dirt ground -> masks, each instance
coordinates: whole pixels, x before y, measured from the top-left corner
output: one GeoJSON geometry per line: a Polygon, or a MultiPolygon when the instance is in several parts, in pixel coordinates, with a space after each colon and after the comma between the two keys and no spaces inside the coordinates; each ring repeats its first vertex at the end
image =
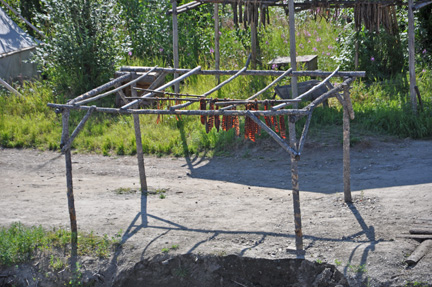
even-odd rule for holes
{"type": "MultiPolygon", "coordinates": [[[[74,154],[72,158],[78,229],[112,236],[121,231],[123,248],[96,272],[101,284],[108,286],[120,278],[125,278],[146,261],[155,258],[169,258],[176,255],[187,254],[223,256],[228,255],[264,259],[278,259],[295,258],[295,245],[289,156],[276,146],[270,144],[257,148],[252,145],[230,156],[210,158],[196,157],[191,158],[145,157],[147,180],[151,190],[166,191],[163,198],[158,194],[143,196],[137,192],[139,185],[136,157],[74,154]],[[164,255],[162,248],[166,248],[170,251],[164,255]]],[[[352,148],[351,159],[352,185],[354,204],[348,205],[343,202],[342,161],[342,144],[308,143],[299,162],[302,219],[306,259],[312,262],[333,264],[348,280],[351,286],[404,286],[422,283],[432,287],[432,251],[411,268],[403,262],[419,243],[415,240],[400,238],[415,223],[432,223],[432,141],[422,141],[368,138],[363,140],[352,148]]],[[[58,153],[32,150],[0,149],[0,223],[3,227],[18,221],[28,225],[42,225],[48,228],[61,226],[69,228],[69,217],[67,211],[66,186],[64,157],[58,153]]],[[[90,259],[82,265],[92,266],[90,259]]]]}

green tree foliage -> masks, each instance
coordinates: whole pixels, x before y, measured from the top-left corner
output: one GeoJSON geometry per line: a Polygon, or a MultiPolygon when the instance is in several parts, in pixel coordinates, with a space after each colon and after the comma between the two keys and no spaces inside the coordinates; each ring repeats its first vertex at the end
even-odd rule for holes
{"type": "Polygon", "coordinates": [[[427,65],[432,69],[432,5],[430,5],[421,9],[420,9],[416,16],[418,17],[417,22],[418,26],[416,30],[417,51],[420,59],[419,60],[427,65]]]}
{"type": "MultiPolygon", "coordinates": [[[[35,18],[37,14],[41,13],[42,11],[41,5],[39,0],[20,0],[20,5],[21,15],[27,20],[34,25],[36,24],[35,22],[35,18]]],[[[32,29],[28,29],[29,34],[34,37],[38,37],[39,35],[32,29]]]]}
{"type": "Polygon", "coordinates": [[[57,92],[63,93],[68,96],[75,96],[103,83],[113,76],[116,67],[128,52],[128,38],[123,31],[124,24],[119,16],[121,12],[115,0],[42,0],[44,14],[39,14],[39,21],[43,26],[47,37],[44,44],[39,49],[38,54],[47,75],[57,88],[57,92]]]}
{"type": "Polygon", "coordinates": [[[375,31],[369,31],[364,28],[356,33],[352,25],[355,23],[350,23],[345,26],[344,30],[339,37],[339,53],[338,60],[342,65],[342,69],[347,70],[355,70],[354,64],[355,62],[355,45],[358,41],[359,52],[358,53],[358,65],[357,70],[366,71],[368,80],[383,79],[389,79],[404,71],[407,65],[406,39],[398,34],[392,35],[381,29],[379,33],[375,31]]]}
{"type": "MultiPolygon", "coordinates": [[[[173,54],[172,49],[172,16],[167,14],[168,10],[172,8],[170,0],[155,1],[153,0],[118,0],[122,7],[122,17],[126,24],[126,29],[131,38],[133,55],[134,57],[143,58],[148,64],[152,61],[161,61],[172,65],[173,54]]],[[[205,55],[210,56],[214,48],[212,43],[213,35],[212,5],[204,5],[199,8],[179,15],[178,17],[180,65],[184,67],[192,66],[198,63],[200,56],[205,55]]],[[[181,5],[189,1],[179,1],[178,5],[181,5]]]]}

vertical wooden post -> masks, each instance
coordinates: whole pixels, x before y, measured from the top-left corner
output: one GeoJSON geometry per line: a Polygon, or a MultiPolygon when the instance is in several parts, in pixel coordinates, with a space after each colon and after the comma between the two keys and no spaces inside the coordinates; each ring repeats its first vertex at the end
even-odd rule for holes
{"type": "Polygon", "coordinates": [[[417,114],[417,102],[415,88],[416,84],[415,63],[415,49],[414,26],[413,4],[413,0],[408,0],[408,35],[409,57],[409,67],[410,89],[410,98],[412,107],[414,114],[417,114]]]}
{"type": "MultiPolygon", "coordinates": [[[[215,3],[214,6],[214,11],[215,31],[215,70],[217,70],[217,72],[220,68],[220,38],[219,21],[219,17],[218,10],[219,12],[219,7],[218,3],[215,3]]],[[[220,76],[218,75],[216,75],[216,81],[218,85],[220,82],[220,76]]]]}
{"type": "MultiPolygon", "coordinates": [[[[302,229],[301,216],[300,202],[299,187],[298,164],[298,157],[294,155],[291,155],[291,171],[292,191],[293,203],[294,215],[295,229],[296,243],[296,247],[297,257],[301,257],[304,256],[303,243],[302,229]]],[[[296,137],[295,124],[296,120],[294,116],[289,116],[289,122],[288,120],[289,130],[289,137],[290,145],[294,150],[298,150],[296,137]]]]}
{"type": "MultiPolygon", "coordinates": [[[[293,73],[297,70],[296,58],[296,54],[295,25],[294,0],[289,0],[289,22],[290,44],[290,56],[291,66],[293,73]]],[[[292,75],[291,80],[292,98],[296,98],[298,96],[297,81],[297,76],[292,75]]]]}
{"type": "Polygon", "coordinates": [[[351,188],[350,179],[350,116],[348,106],[349,91],[349,87],[347,84],[343,84],[344,97],[343,106],[343,171],[344,193],[344,200],[348,203],[352,202],[351,188]]]}
{"type": "Polygon", "coordinates": [[[356,28],[355,45],[355,54],[354,65],[356,71],[358,69],[359,61],[359,30],[360,29],[356,28]]]}
{"type": "Polygon", "coordinates": [[[251,26],[251,44],[252,64],[252,68],[255,69],[256,69],[257,65],[257,24],[255,20],[255,17],[252,17],[251,26]]]}
{"type": "MultiPolygon", "coordinates": [[[[139,114],[133,114],[134,126],[136,141],[137,156],[139,173],[141,189],[142,194],[143,193],[147,192],[148,187],[147,186],[145,168],[143,152],[142,143],[139,114]]],[[[137,97],[137,91],[133,88],[137,85],[136,84],[135,82],[131,87],[132,93],[132,97],[137,97]]]]}
{"type": "MultiPolygon", "coordinates": [[[[179,64],[178,43],[178,29],[177,8],[177,0],[172,0],[172,12],[173,32],[173,54],[174,68],[177,69],[179,68],[179,64]]],[[[179,83],[175,83],[175,93],[179,93],[179,83]]],[[[178,77],[178,73],[174,73],[174,79],[178,77]]]]}
{"type": "MultiPolygon", "coordinates": [[[[73,258],[77,256],[77,242],[78,234],[77,229],[76,212],[74,202],[73,184],[72,173],[72,164],[70,147],[65,150],[66,176],[67,189],[68,207],[70,220],[71,230],[71,257],[73,258]]],[[[62,113],[62,127],[61,148],[69,141],[69,110],[65,109],[62,113]]]]}

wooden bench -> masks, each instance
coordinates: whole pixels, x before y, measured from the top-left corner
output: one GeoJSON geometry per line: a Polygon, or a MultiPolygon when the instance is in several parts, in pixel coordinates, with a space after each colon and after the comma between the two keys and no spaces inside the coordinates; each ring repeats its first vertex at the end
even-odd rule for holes
{"type": "MultiPolygon", "coordinates": [[[[306,55],[302,56],[297,56],[296,58],[297,66],[299,69],[308,70],[317,70],[318,68],[318,56],[316,55],[306,55]]],[[[290,57],[276,57],[276,58],[272,60],[267,63],[270,67],[271,68],[273,68],[273,65],[277,65],[278,70],[282,67],[290,67],[291,61],[290,57]]]]}

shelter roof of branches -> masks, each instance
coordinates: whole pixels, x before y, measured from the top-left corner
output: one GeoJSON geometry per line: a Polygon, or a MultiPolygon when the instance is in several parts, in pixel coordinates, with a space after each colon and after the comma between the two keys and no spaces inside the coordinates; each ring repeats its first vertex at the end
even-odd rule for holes
{"type": "MultiPolygon", "coordinates": [[[[378,31],[381,24],[389,32],[394,34],[397,30],[397,23],[395,6],[403,6],[408,5],[408,1],[398,0],[375,0],[371,1],[367,0],[317,0],[311,1],[305,0],[301,1],[295,0],[293,4],[295,12],[306,10],[311,10],[323,17],[329,16],[328,9],[354,8],[354,14],[356,26],[359,29],[363,23],[368,30],[374,30],[378,31]]],[[[227,5],[228,4],[232,7],[234,24],[242,23],[246,26],[253,22],[265,25],[270,23],[269,7],[282,7],[288,16],[289,6],[288,0],[201,0],[197,1],[192,1],[176,8],[177,15],[196,8],[204,4],[210,3],[227,5]]],[[[418,0],[413,5],[413,10],[417,10],[432,3],[432,0],[418,0]]],[[[167,14],[171,14],[175,9],[170,9],[167,14]]]]}

